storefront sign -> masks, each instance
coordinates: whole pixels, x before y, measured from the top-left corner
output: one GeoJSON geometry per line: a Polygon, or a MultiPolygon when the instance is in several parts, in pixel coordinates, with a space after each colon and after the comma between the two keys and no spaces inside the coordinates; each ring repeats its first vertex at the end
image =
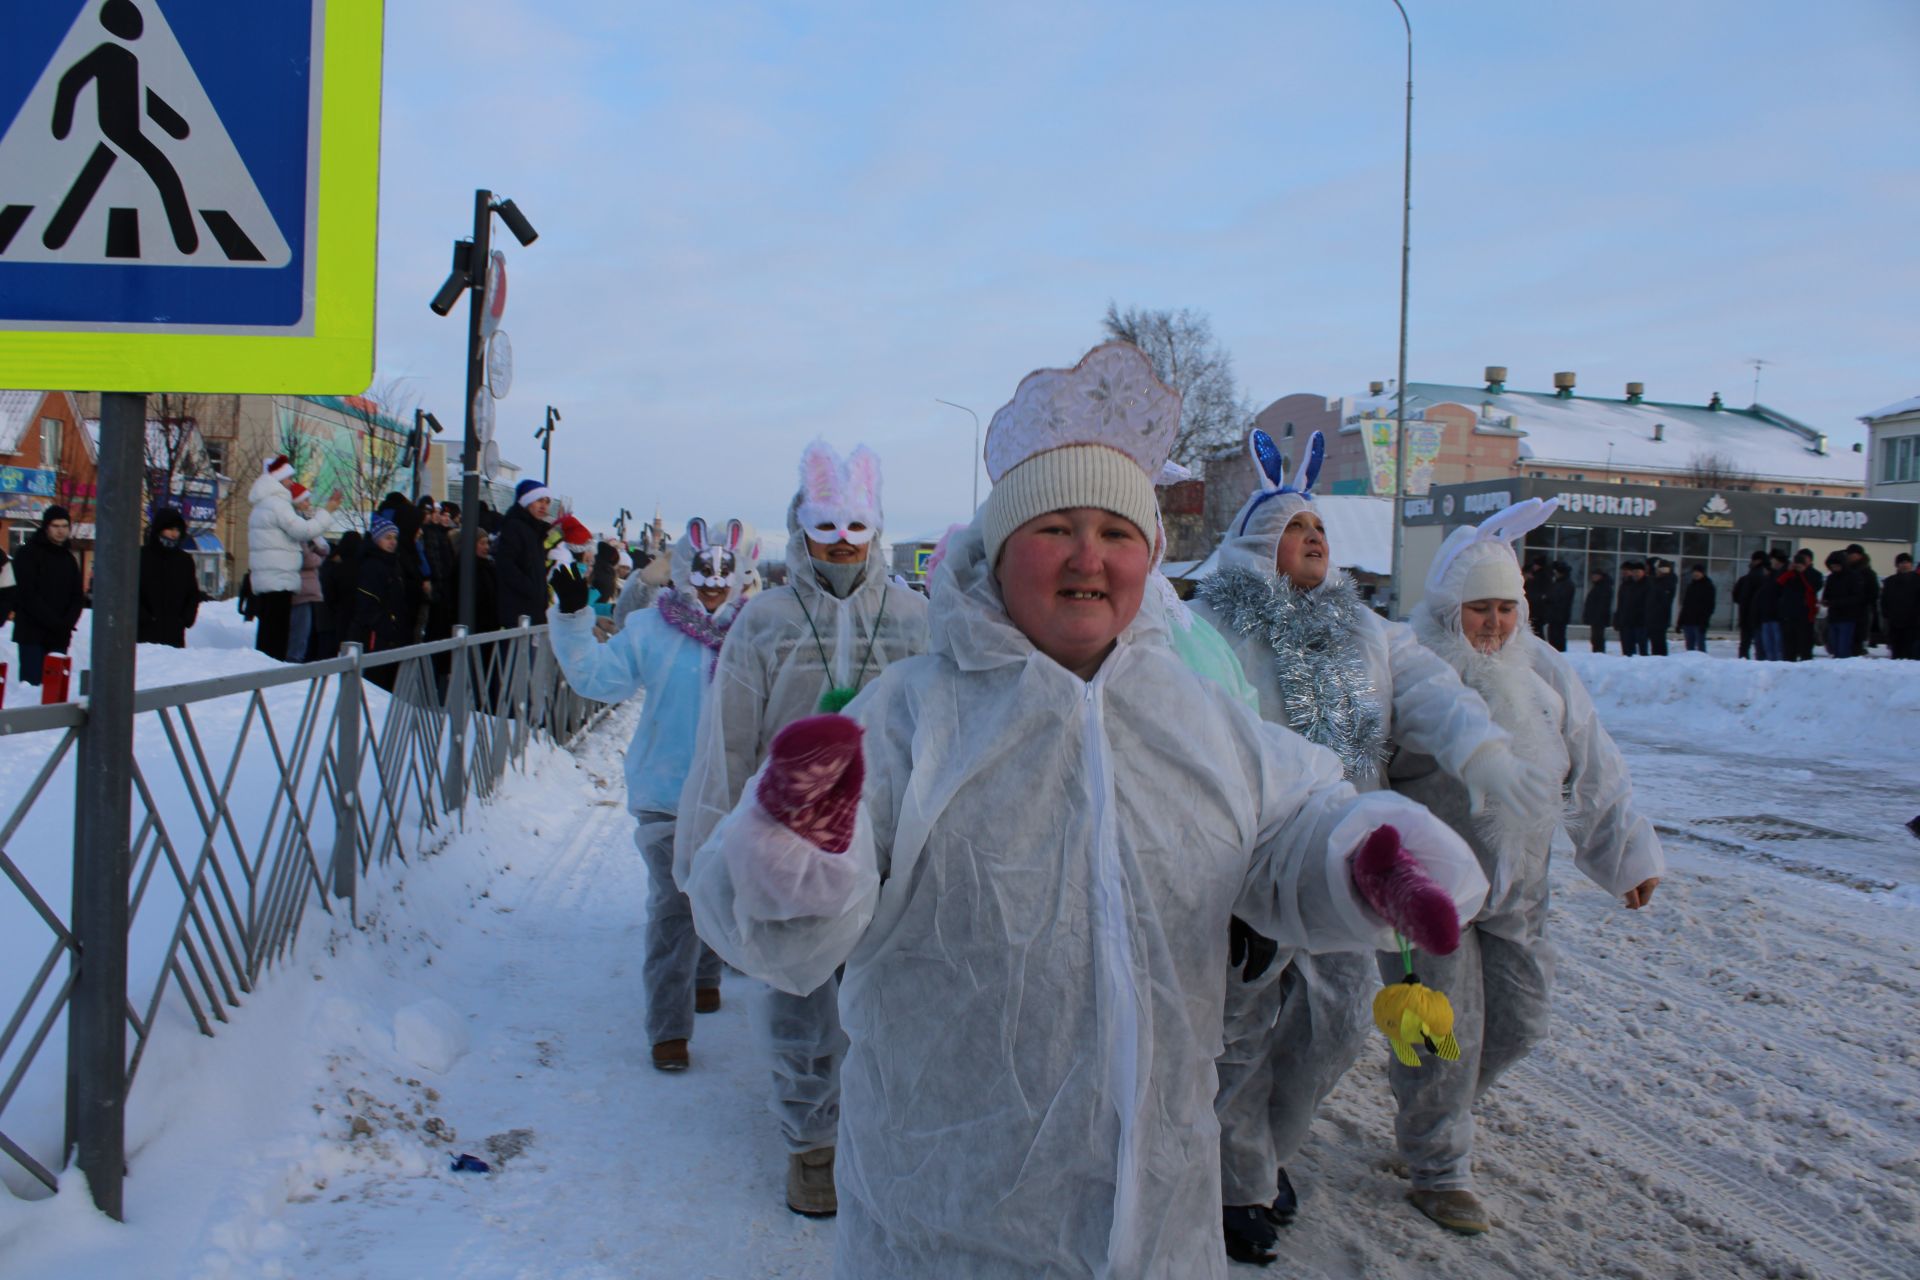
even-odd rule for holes
{"type": "Polygon", "coordinates": [[[55,470],[10,466],[0,467],[0,495],[28,495],[51,498],[56,492],[56,474],[55,470]]]}
{"type": "Polygon", "coordinates": [[[1408,525],[1453,525],[1475,522],[1527,497],[1560,498],[1561,506],[1552,523],[1624,528],[1733,530],[1791,538],[1822,537],[1897,543],[1913,542],[1920,519],[1920,504],[1864,499],[1571,482],[1542,479],[1510,479],[1437,487],[1425,510],[1408,503],[1402,512],[1408,525]]]}

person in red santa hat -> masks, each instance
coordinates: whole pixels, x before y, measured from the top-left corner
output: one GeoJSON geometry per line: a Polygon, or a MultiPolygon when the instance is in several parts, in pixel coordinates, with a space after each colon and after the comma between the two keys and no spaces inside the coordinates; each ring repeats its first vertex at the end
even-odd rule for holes
{"type": "Polygon", "coordinates": [[[303,516],[296,508],[292,487],[297,485],[292,461],[283,454],[268,459],[249,491],[248,550],[248,580],[257,622],[256,649],[283,663],[287,658],[293,596],[299,591],[305,544],[332,531],[340,497],[337,492],[328,499],[323,512],[303,516]]]}

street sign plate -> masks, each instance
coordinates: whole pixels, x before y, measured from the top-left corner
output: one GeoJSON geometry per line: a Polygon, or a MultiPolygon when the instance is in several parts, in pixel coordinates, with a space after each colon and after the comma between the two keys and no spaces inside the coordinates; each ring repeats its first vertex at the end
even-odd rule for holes
{"type": "Polygon", "coordinates": [[[495,479],[498,472],[500,460],[500,453],[496,442],[489,440],[483,447],[481,457],[481,475],[491,484],[495,479]]]}
{"type": "Polygon", "coordinates": [[[493,398],[484,387],[475,392],[473,416],[475,437],[483,443],[493,440],[496,427],[496,412],[493,398]]]}
{"type": "Polygon", "coordinates": [[[360,393],[371,380],[382,19],[382,0],[285,0],[240,6],[221,0],[39,0],[0,6],[0,385],[145,391],[360,393]]]}
{"type": "Polygon", "coordinates": [[[500,249],[491,250],[485,279],[484,300],[482,319],[482,333],[489,336],[497,330],[502,321],[508,298],[508,285],[505,255],[500,249]]]}
{"type": "Polygon", "coordinates": [[[504,398],[510,390],[514,371],[511,342],[506,330],[497,330],[487,339],[486,356],[487,387],[495,399],[504,398]]]}

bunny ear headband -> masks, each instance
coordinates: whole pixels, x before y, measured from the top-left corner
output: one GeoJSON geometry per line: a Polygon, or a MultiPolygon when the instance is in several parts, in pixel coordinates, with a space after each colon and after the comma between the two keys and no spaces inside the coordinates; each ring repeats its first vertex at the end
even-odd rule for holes
{"type": "Polygon", "coordinates": [[[843,541],[855,546],[865,545],[879,532],[881,521],[881,478],[879,457],[863,445],[856,447],[844,462],[824,440],[817,440],[806,446],[799,464],[800,500],[797,514],[802,530],[817,543],[843,541]]]}
{"type": "Polygon", "coordinates": [[[1476,526],[1468,526],[1454,531],[1444,542],[1428,575],[1427,589],[1430,593],[1439,591],[1450,570],[1470,548],[1478,546],[1496,547],[1509,552],[1509,545],[1547,522],[1559,508],[1560,498],[1550,499],[1528,498],[1493,514],[1476,526]]]}
{"type": "Polygon", "coordinates": [[[1315,430],[1309,438],[1304,455],[1291,485],[1285,483],[1284,460],[1273,440],[1265,431],[1256,428],[1249,438],[1249,450],[1259,472],[1261,488],[1243,515],[1237,535],[1243,535],[1253,515],[1265,501],[1283,494],[1296,494],[1310,501],[1313,488],[1324,460],[1325,444],[1323,433],[1315,430]]]}

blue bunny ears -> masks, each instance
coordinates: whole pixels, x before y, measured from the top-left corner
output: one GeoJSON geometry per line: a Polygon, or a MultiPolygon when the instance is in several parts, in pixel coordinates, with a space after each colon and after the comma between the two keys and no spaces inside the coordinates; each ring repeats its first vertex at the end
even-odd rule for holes
{"type": "Polygon", "coordinates": [[[1259,472],[1261,491],[1248,506],[1236,534],[1244,535],[1253,514],[1266,500],[1285,494],[1296,494],[1311,501],[1313,488],[1324,460],[1325,446],[1323,433],[1316,431],[1309,437],[1305,452],[1291,485],[1285,484],[1285,461],[1274,441],[1264,430],[1256,428],[1249,438],[1249,451],[1259,472]]]}

